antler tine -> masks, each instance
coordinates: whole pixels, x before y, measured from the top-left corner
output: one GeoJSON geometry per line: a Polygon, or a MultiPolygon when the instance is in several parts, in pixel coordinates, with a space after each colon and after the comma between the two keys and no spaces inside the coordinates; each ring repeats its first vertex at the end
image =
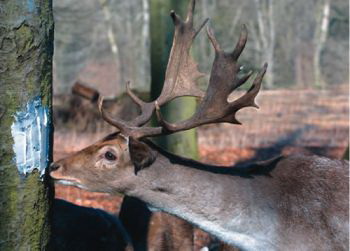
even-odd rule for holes
{"type": "Polygon", "coordinates": [[[241,30],[240,37],[237,43],[235,48],[231,54],[233,59],[233,60],[237,60],[241,54],[243,50],[245,47],[247,40],[248,36],[248,32],[246,27],[247,26],[243,24],[241,27],[241,30]]]}
{"type": "Polygon", "coordinates": [[[239,124],[242,124],[235,117],[235,113],[241,109],[247,107],[252,107],[259,108],[259,107],[255,102],[255,98],[260,90],[263,78],[266,72],[268,65],[266,62],[258,73],[255,78],[252,85],[248,91],[242,96],[236,100],[231,103],[230,104],[231,108],[230,108],[233,112],[233,117],[229,118],[227,122],[239,124]]]}
{"type": "Polygon", "coordinates": [[[157,120],[160,125],[164,130],[164,132],[168,133],[175,132],[182,130],[186,130],[186,129],[183,125],[182,127],[178,125],[165,121],[160,111],[160,108],[157,102],[156,101],[155,106],[157,120]]]}
{"type": "MultiPolygon", "coordinates": [[[[102,117],[104,120],[113,126],[119,129],[121,134],[127,137],[132,137],[136,139],[139,138],[164,134],[164,129],[161,127],[136,127],[132,125],[125,121],[118,119],[113,119],[107,115],[107,114],[103,108],[104,97],[102,95],[99,99],[98,103],[98,107],[102,117]]],[[[141,117],[140,120],[141,122],[141,117]]]]}
{"type": "Polygon", "coordinates": [[[188,8],[186,20],[187,23],[193,23],[193,15],[195,7],[195,0],[190,0],[190,2],[188,6],[188,8]]]}
{"type": "Polygon", "coordinates": [[[207,26],[207,35],[212,45],[216,52],[222,51],[221,47],[213,33],[213,30],[209,27],[211,26],[207,26]]]}
{"type": "Polygon", "coordinates": [[[180,17],[176,14],[174,10],[171,10],[170,13],[170,15],[172,19],[175,26],[181,23],[182,23],[182,21],[180,17]]]}
{"type": "Polygon", "coordinates": [[[139,98],[136,94],[134,94],[130,88],[130,81],[127,81],[126,86],[126,91],[128,95],[133,101],[135,103],[139,106],[141,107],[143,107],[141,106],[145,104],[145,102],[139,98]]]}
{"type": "Polygon", "coordinates": [[[152,115],[155,108],[154,107],[154,102],[145,102],[135,95],[130,88],[130,82],[127,82],[126,89],[127,93],[132,100],[139,106],[141,110],[141,114],[132,121],[131,124],[134,126],[141,126],[147,123],[150,119],[152,115]]]}
{"type": "Polygon", "coordinates": [[[247,74],[242,77],[238,79],[237,78],[237,82],[236,85],[233,86],[232,91],[235,89],[236,89],[242,85],[250,78],[253,73],[253,71],[249,71],[247,74]]]}
{"type": "Polygon", "coordinates": [[[195,6],[195,0],[191,0],[188,6],[186,21],[184,21],[172,10],[170,14],[173,20],[175,28],[173,42],[167,67],[165,77],[165,79],[162,91],[160,95],[157,99],[159,105],[162,105],[172,100],[177,97],[184,96],[204,97],[204,92],[199,89],[196,85],[196,80],[205,75],[198,71],[197,65],[192,58],[190,54],[190,48],[195,37],[206,23],[206,19],[196,31],[193,27],[193,14],[195,6]]]}
{"type": "Polygon", "coordinates": [[[125,121],[121,120],[112,119],[105,111],[103,107],[104,97],[102,96],[100,96],[98,102],[98,107],[101,115],[104,120],[113,126],[118,128],[121,132],[121,133],[126,134],[130,131],[129,128],[130,126],[125,121]]]}
{"type": "Polygon", "coordinates": [[[206,18],[202,23],[196,30],[194,35],[194,39],[195,38],[207,23],[210,19],[208,18],[206,18]]]}

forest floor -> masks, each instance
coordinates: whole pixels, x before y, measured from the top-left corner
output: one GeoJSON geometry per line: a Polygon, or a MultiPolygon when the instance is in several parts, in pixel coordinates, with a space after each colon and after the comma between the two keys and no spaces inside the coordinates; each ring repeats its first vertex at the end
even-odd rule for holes
{"type": "MultiPolygon", "coordinates": [[[[205,126],[198,130],[199,150],[201,161],[208,163],[227,165],[231,165],[238,162],[267,159],[280,154],[300,153],[309,154],[317,154],[333,158],[342,158],[345,150],[349,143],[349,106],[348,87],[344,86],[335,90],[322,91],[306,90],[284,90],[262,91],[258,97],[259,110],[249,108],[239,112],[237,117],[244,125],[238,126],[225,124],[205,126]]],[[[56,197],[70,201],[75,204],[102,209],[114,214],[118,213],[122,197],[99,193],[88,192],[77,188],[56,185],[56,197]]],[[[54,153],[54,160],[59,159],[90,144],[106,134],[105,130],[93,133],[75,132],[73,133],[56,127],[54,153]]],[[[202,238],[200,232],[196,238],[202,238]]]]}

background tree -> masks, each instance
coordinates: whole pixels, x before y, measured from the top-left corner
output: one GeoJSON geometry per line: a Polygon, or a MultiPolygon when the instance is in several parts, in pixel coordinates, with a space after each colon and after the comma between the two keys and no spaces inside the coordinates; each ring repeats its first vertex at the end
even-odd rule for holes
{"type": "MultiPolygon", "coordinates": [[[[171,19],[169,15],[170,10],[174,10],[183,17],[186,13],[188,2],[187,0],[150,0],[150,25],[151,47],[151,93],[152,99],[157,98],[162,90],[165,74],[167,64],[172,42],[174,27],[171,19]]],[[[198,153],[196,132],[194,128],[193,130],[179,133],[178,134],[160,138],[157,142],[169,151],[189,158],[198,159],[198,153]]],[[[194,98],[190,97],[182,97],[172,101],[162,109],[162,113],[167,121],[178,121],[183,120],[191,116],[194,112],[196,108],[196,102],[194,98]]],[[[182,245],[190,250],[193,248],[193,227],[188,223],[173,216],[168,215],[162,218],[163,224],[169,222],[176,232],[180,231],[179,235],[184,235],[183,241],[189,241],[192,242],[182,245]]]]}
{"type": "Polygon", "coordinates": [[[68,0],[66,1],[54,1],[55,34],[54,77],[55,84],[54,89],[54,94],[67,94],[77,79],[90,83],[104,95],[110,97],[115,97],[125,92],[125,81],[131,81],[131,86],[139,92],[149,92],[150,87],[149,28],[149,0],[92,0],[76,1],[68,0]]]}
{"type": "MultiPolygon", "coordinates": [[[[342,0],[279,0],[202,0],[197,3],[195,21],[198,22],[209,16],[216,34],[225,49],[232,50],[235,38],[239,36],[240,24],[247,24],[250,38],[241,60],[248,70],[268,60],[269,67],[263,87],[276,88],[284,87],[313,88],[321,84],[326,88],[332,85],[346,83],[348,79],[349,15],[349,2],[342,0]]],[[[150,80],[149,33],[151,0],[89,0],[79,1],[68,0],[54,2],[56,23],[55,44],[55,94],[67,94],[77,77],[90,83],[98,83],[96,87],[105,95],[118,96],[125,91],[125,82],[131,79],[132,87],[140,92],[148,92],[150,80]]],[[[194,56],[199,63],[202,72],[209,72],[213,56],[213,52],[203,31],[194,42],[194,56]]],[[[164,12],[164,23],[158,23],[156,28],[170,25],[166,6],[181,8],[182,2],[169,0],[157,6],[164,12]]]]}
{"type": "MultiPolygon", "coordinates": [[[[170,10],[174,10],[181,15],[184,16],[187,9],[188,1],[186,0],[177,1],[173,0],[164,1],[158,0],[151,0],[150,5],[151,17],[150,22],[151,34],[151,80],[152,78],[151,92],[152,100],[158,97],[163,86],[166,68],[171,47],[174,28],[172,21],[169,15],[170,10]]],[[[198,158],[198,154],[196,134],[196,130],[188,130],[188,131],[175,134],[170,136],[164,137],[159,141],[161,145],[171,152],[196,159],[198,158]]],[[[189,117],[195,112],[196,106],[196,102],[195,98],[189,97],[181,97],[170,102],[162,111],[162,113],[167,121],[180,121],[189,117]]]]}
{"type": "Polygon", "coordinates": [[[275,5],[277,5],[274,0],[254,0],[255,4],[257,20],[257,25],[254,25],[254,23],[251,23],[253,37],[256,47],[256,51],[261,55],[259,61],[267,60],[265,61],[269,63],[269,66],[266,75],[266,88],[272,89],[274,82],[274,63],[275,37],[275,23],[276,19],[274,15],[275,15],[275,5]]]}
{"type": "Polygon", "coordinates": [[[40,179],[40,172],[43,173],[51,158],[51,98],[53,39],[53,28],[52,5],[51,1],[0,1],[0,106],[3,110],[3,114],[0,118],[0,219],[0,250],[45,250],[48,244],[50,233],[49,214],[51,191],[46,179],[40,179]]]}
{"type": "Polygon", "coordinates": [[[313,62],[314,68],[314,82],[315,86],[320,87],[324,87],[324,80],[322,79],[321,72],[321,64],[320,60],[322,51],[323,51],[324,47],[328,34],[329,23],[330,17],[330,0],[323,0],[325,1],[320,1],[319,5],[317,9],[316,20],[317,21],[314,38],[314,58],[313,62]]]}

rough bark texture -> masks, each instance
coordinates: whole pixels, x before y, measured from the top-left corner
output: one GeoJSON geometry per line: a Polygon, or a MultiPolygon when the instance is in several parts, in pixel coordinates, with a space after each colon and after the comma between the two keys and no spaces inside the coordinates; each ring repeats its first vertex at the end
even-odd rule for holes
{"type": "MultiPolygon", "coordinates": [[[[44,183],[39,177],[39,172],[35,171],[24,176],[20,176],[15,163],[13,147],[14,141],[11,134],[11,126],[14,121],[14,115],[20,110],[25,108],[27,103],[35,97],[41,97],[42,106],[49,109],[49,125],[51,125],[51,100],[52,78],[53,30],[52,5],[51,0],[30,0],[26,1],[16,0],[5,0],[0,2],[0,106],[5,111],[0,118],[0,231],[0,250],[46,250],[50,236],[49,213],[51,195],[52,190],[44,178],[44,183]]],[[[48,152],[51,153],[51,146],[48,152]]]]}

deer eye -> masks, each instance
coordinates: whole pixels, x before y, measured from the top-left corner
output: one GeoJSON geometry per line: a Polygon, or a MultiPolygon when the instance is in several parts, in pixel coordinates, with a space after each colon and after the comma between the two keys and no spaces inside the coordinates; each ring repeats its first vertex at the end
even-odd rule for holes
{"type": "Polygon", "coordinates": [[[107,160],[112,161],[116,160],[116,157],[112,152],[108,151],[104,154],[104,156],[107,160]]]}

